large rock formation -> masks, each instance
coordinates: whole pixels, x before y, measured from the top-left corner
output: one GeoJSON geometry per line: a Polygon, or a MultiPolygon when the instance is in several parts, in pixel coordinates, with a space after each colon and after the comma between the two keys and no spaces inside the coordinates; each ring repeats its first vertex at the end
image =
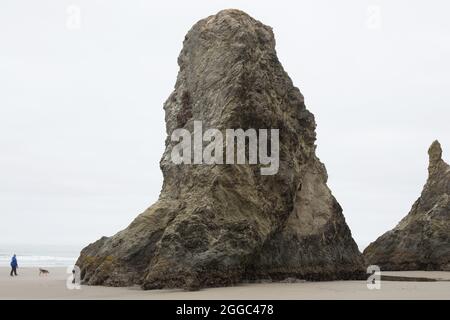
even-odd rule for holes
{"type": "Polygon", "coordinates": [[[346,279],[363,277],[363,260],[342,214],[342,209],[327,187],[327,174],[324,166],[315,155],[315,117],[305,108],[303,96],[283,69],[277,57],[272,29],[238,10],[224,10],[195,24],[186,36],[178,61],[180,69],[174,90],[165,103],[167,135],[166,148],[160,163],[164,178],[162,190],[158,201],[138,217],[124,230],[109,238],[104,237],[83,249],[77,262],[84,284],[122,286],[139,283],[144,289],[176,287],[195,289],[202,287],[230,285],[241,281],[262,278],[281,279],[289,277],[317,280],[346,279]],[[175,128],[184,128],[193,133],[194,121],[203,121],[203,129],[216,128],[222,131],[228,128],[279,128],[279,171],[273,175],[261,175],[261,165],[247,164],[235,165],[175,164],[170,160],[174,144],[170,138],[175,128]]]}
{"type": "Polygon", "coordinates": [[[418,200],[414,204],[410,212],[394,229],[385,233],[365,249],[364,255],[368,263],[379,265],[382,270],[441,270],[450,271],[450,166],[442,160],[442,150],[439,142],[435,140],[429,149],[429,177],[418,200]]]}

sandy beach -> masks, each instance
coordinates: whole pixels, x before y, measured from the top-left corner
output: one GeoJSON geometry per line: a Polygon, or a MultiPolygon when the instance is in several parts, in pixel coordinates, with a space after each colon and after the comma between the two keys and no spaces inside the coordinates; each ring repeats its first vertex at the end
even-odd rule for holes
{"type": "Polygon", "coordinates": [[[304,282],[300,283],[274,283],[244,284],[233,287],[204,289],[196,292],[188,292],[181,290],[156,290],[144,291],[137,287],[123,288],[116,288],[97,286],[83,286],[79,289],[69,290],[66,286],[66,280],[69,275],[64,268],[49,268],[50,274],[46,276],[39,276],[38,268],[22,268],[18,270],[19,277],[9,277],[9,267],[0,267],[0,299],[151,299],[187,299],[265,299],[269,300],[274,299],[362,299],[450,299],[450,272],[435,272],[421,271],[399,272],[386,272],[382,275],[429,278],[440,280],[431,282],[397,281],[382,281],[380,290],[368,290],[365,281],[304,282]]]}

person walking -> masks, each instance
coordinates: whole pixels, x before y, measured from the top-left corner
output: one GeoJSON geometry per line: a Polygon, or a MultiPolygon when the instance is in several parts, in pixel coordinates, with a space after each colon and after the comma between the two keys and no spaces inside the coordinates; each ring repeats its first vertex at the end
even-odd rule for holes
{"type": "Polygon", "coordinates": [[[14,254],[11,260],[10,266],[11,264],[11,269],[10,276],[15,276],[13,275],[17,276],[17,272],[18,264],[17,259],[15,254],[14,254]]]}

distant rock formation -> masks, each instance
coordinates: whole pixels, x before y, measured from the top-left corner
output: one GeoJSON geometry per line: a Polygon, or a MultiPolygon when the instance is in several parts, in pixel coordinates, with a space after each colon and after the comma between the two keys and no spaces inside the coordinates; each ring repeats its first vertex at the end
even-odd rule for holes
{"type": "Polygon", "coordinates": [[[364,277],[363,260],[342,214],[342,209],[327,187],[327,174],[324,166],[315,155],[315,117],[306,109],[303,97],[278,61],[272,29],[238,10],[224,10],[195,24],[186,36],[178,61],[180,69],[174,90],[164,105],[167,133],[166,148],[160,163],[164,178],[162,190],[158,201],[140,215],[124,230],[109,238],[104,237],[83,249],[77,263],[81,270],[82,282],[92,285],[124,286],[139,283],[144,289],[165,288],[182,288],[193,290],[205,287],[230,285],[246,280],[268,279],[281,280],[290,277],[312,280],[354,279],[364,277]],[[222,131],[228,128],[279,128],[279,169],[276,175],[260,175],[260,165],[243,164],[239,165],[175,165],[170,158],[174,145],[170,138],[176,128],[185,128],[192,132],[196,120],[202,120],[204,128],[217,128],[222,131]]]}
{"type": "Polygon", "coordinates": [[[367,263],[378,265],[384,270],[437,270],[450,271],[450,167],[442,158],[442,149],[438,141],[434,141],[428,151],[429,157],[428,178],[420,197],[414,204],[408,215],[392,230],[385,233],[365,249],[364,254],[367,263]]]}

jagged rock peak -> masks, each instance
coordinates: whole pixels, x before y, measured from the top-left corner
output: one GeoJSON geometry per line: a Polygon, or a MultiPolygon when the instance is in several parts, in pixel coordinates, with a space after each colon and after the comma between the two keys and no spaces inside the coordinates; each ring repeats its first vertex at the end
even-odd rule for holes
{"type": "Polygon", "coordinates": [[[438,140],[435,140],[431,145],[428,150],[429,160],[429,167],[431,172],[433,168],[435,168],[438,163],[442,161],[442,150],[441,145],[438,140]]]}
{"type": "Polygon", "coordinates": [[[159,200],[135,219],[127,228],[108,238],[103,238],[83,249],[77,262],[81,270],[82,281],[86,284],[120,286],[139,284],[145,289],[166,288],[198,289],[203,287],[231,285],[245,280],[270,279],[278,280],[290,277],[315,280],[353,279],[364,277],[363,260],[344,218],[341,208],[326,184],[327,178],[325,167],[315,155],[315,118],[307,109],[299,89],[295,87],[276,56],[274,36],[271,29],[239,10],[225,10],[196,23],[186,35],[178,61],[180,67],[174,90],[164,104],[167,137],[165,150],[160,163],[164,179],[159,200]],[[171,139],[174,130],[179,129],[192,133],[200,121],[205,129],[211,128],[223,133],[229,129],[256,130],[279,129],[279,167],[274,175],[261,175],[261,164],[176,164],[171,156],[177,144],[171,139]]]}
{"type": "Polygon", "coordinates": [[[413,205],[408,215],[404,217],[394,229],[385,233],[363,251],[367,263],[379,265],[383,270],[441,270],[450,271],[450,167],[442,158],[442,149],[439,141],[434,141],[428,151],[430,160],[429,165],[429,176],[420,196],[413,205]]]}
{"type": "Polygon", "coordinates": [[[442,159],[442,150],[441,145],[438,140],[435,140],[431,145],[429,148],[428,152],[430,159],[430,163],[438,161],[442,159]]]}

